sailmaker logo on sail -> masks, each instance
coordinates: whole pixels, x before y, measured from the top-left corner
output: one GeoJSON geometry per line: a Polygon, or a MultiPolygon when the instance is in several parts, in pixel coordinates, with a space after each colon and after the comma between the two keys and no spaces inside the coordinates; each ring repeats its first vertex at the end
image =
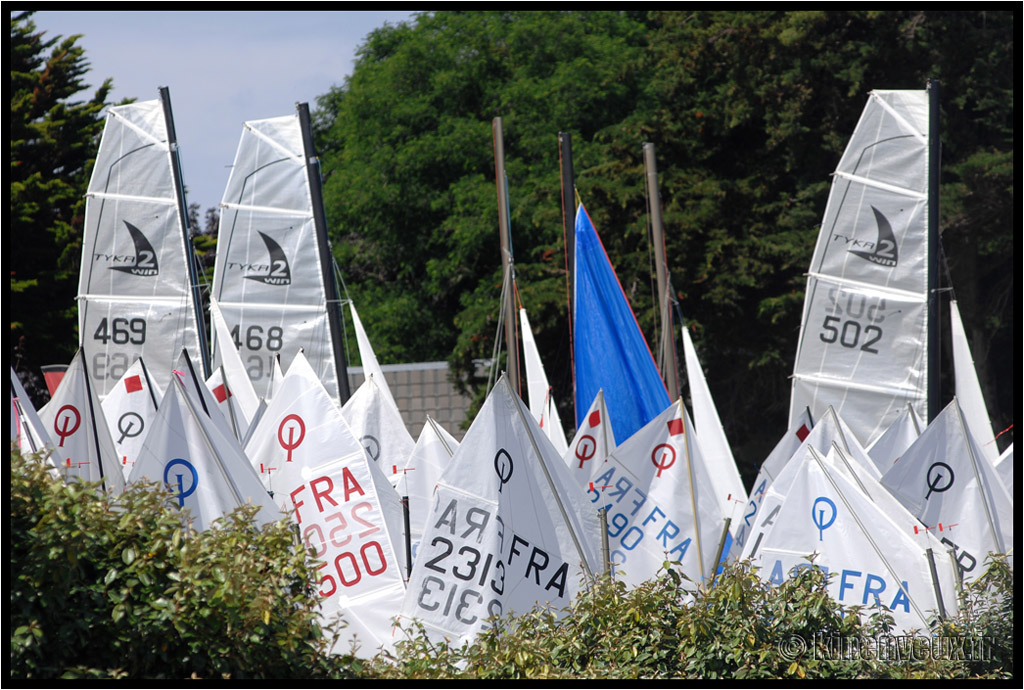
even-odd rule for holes
{"type": "Polygon", "coordinates": [[[286,286],[291,284],[290,271],[290,266],[284,253],[279,244],[265,233],[259,232],[270,256],[269,273],[254,275],[250,274],[245,276],[246,279],[264,283],[268,285],[286,286]]]}
{"type": "Polygon", "coordinates": [[[152,245],[147,238],[137,227],[125,220],[124,223],[128,230],[134,245],[134,255],[104,254],[94,254],[94,260],[106,259],[110,263],[126,263],[134,260],[133,265],[117,266],[110,266],[109,269],[141,276],[154,276],[159,274],[157,255],[152,245]]]}
{"type": "Polygon", "coordinates": [[[833,233],[833,240],[844,241],[853,246],[848,252],[876,264],[892,268],[897,267],[899,255],[898,247],[891,225],[886,217],[876,208],[872,206],[878,230],[877,242],[872,243],[833,233]]]}

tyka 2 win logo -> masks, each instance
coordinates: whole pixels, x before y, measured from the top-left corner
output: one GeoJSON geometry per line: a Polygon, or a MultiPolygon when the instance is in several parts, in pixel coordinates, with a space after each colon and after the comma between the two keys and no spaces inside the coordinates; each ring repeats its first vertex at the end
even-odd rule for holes
{"type": "Polygon", "coordinates": [[[257,281],[269,285],[276,285],[283,286],[290,285],[291,281],[290,267],[286,257],[280,245],[265,233],[259,232],[266,246],[270,259],[269,265],[250,265],[246,267],[252,270],[270,269],[267,274],[245,274],[246,279],[257,281]]]}
{"type": "Polygon", "coordinates": [[[898,246],[891,225],[885,216],[876,208],[872,206],[877,226],[877,239],[874,243],[833,233],[833,241],[842,241],[851,246],[849,252],[872,263],[887,267],[893,268],[897,266],[899,258],[898,246]]]}
{"type": "Polygon", "coordinates": [[[138,276],[156,276],[159,272],[157,254],[149,240],[137,227],[125,220],[123,221],[129,232],[134,246],[134,255],[106,254],[98,253],[94,254],[94,260],[98,261],[105,258],[110,263],[126,265],[115,265],[109,266],[110,269],[138,276]]]}

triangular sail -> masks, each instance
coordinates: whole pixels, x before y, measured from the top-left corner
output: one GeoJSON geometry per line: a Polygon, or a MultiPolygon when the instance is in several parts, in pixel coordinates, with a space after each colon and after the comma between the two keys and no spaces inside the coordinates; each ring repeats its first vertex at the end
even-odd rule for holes
{"type": "Polygon", "coordinates": [[[557,407],[551,394],[551,390],[529,322],[525,308],[520,308],[519,312],[522,328],[523,351],[530,411],[559,454],[564,454],[568,448],[557,407]]]}
{"type": "Polygon", "coordinates": [[[102,402],[102,406],[108,425],[110,436],[114,443],[118,460],[125,478],[129,476],[140,454],[147,435],[157,414],[157,401],[163,394],[154,389],[143,359],[140,358],[134,363],[102,402]]]}
{"type": "Polygon", "coordinates": [[[369,458],[373,460],[393,484],[397,484],[415,446],[415,442],[409,433],[398,409],[387,398],[374,377],[370,376],[359,387],[341,409],[341,414],[363,445],[369,458]]]}
{"type": "Polygon", "coordinates": [[[30,398],[26,392],[13,368],[11,368],[11,434],[10,439],[12,444],[16,444],[20,452],[24,455],[40,453],[44,455],[48,464],[54,465],[55,461],[52,456],[55,445],[52,441],[30,398]]]}
{"type": "Polygon", "coordinates": [[[807,406],[816,418],[831,404],[865,444],[873,442],[910,403],[921,418],[926,419],[928,218],[929,102],[925,91],[873,91],[835,173],[827,207],[809,273],[801,332],[793,378],[790,419],[794,420],[807,406]]]}
{"type": "Polygon", "coordinates": [[[584,207],[581,203],[576,215],[575,250],[574,309],[573,320],[577,426],[581,426],[583,412],[599,391],[603,389],[607,407],[622,438],[628,438],[652,419],[658,416],[671,402],[650,351],[603,246],[584,207]]]}
{"type": "Polygon", "coordinates": [[[378,387],[393,407],[398,408],[389,387],[355,307],[354,303],[350,302],[350,310],[353,321],[353,326],[356,337],[365,380],[373,376],[378,387]]]}
{"type": "MultiPolygon", "coordinates": [[[[242,426],[247,429],[252,422],[259,407],[259,398],[254,389],[251,381],[236,348],[226,347],[220,350],[220,361],[217,368],[223,370],[222,376],[243,418],[242,426]]],[[[230,332],[215,301],[211,301],[210,310],[211,329],[219,341],[226,343],[233,342],[230,332]]]]}
{"type": "Polygon", "coordinates": [[[583,419],[583,423],[579,426],[570,446],[563,454],[563,460],[569,469],[569,473],[583,490],[588,491],[591,485],[591,480],[597,471],[595,468],[604,464],[607,458],[616,447],[615,437],[611,420],[606,407],[603,392],[599,390],[583,419]]]}
{"type": "Polygon", "coordinates": [[[204,352],[202,324],[196,309],[191,243],[188,239],[182,188],[178,182],[177,146],[168,134],[169,103],[166,98],[110,108],[88,190],[78,299],[80,344],[85,352],[96,393],[102,400],[137,357],[144,357],[152,369],[157,387],[164,390],[168,384],[171,364],[182,347],[196,353],[204,352]]]}
{"type": "Polygon", "coordinates": [[[951,316],[951,330],[953,349],[955,388],[955,394],[968,425],[984,456],[993,465],[999,458],[999,451],[995,441],[995,436],[975,368],[973,360],[956,300],[952,300],[950,304],[951,316]]]}
{"type": "Polygon", "coordinates": [[[218,249],[211,295],[223,315],[233,343],[222,343],[215,333],[213,365],[220,364],[222,347],[237,347],[257,394],[267,398],[276,355],[281,355],[285,369],[300,348],[336,403],[341,404],[343,362],[338,362],[339,345],[333,335],[332,321],[340,318],[339,304],[333,302],[334,278],[330,257],[324,255],[327,229],[319,226],[313,200],[320,192],[312,189],[306,161],[314,154],[306,150],[299,115],[246,122],[222,202],[218,249]]]}
{"type": "Polygon", "coordinates": [[[349,639],[359,637],[359,656],[373,656],[381,645],[390,646],[392,618],[399,613],[405,589],[399,498],[375,463],[371,461],[302,354],[297,354],[245,448],[278,505],[293,516],[305,544],[325,564],[321,571],[320,590],[326,614],[341,611],[348,623],[338,649],[347,652],[349,639]]]}
{"type": "Polygon", "coordinates": [[[40,411],[39,417],[55,444],[53,458],[66,480],[77,479],[92,481],[102,481],[104,489],[119,492],[124,488],[124,477],[116,458],[116,454],[99,399],[93,387],[84,352],[80,349],[76,354],[53,397],[40,411]]]}
{"type": "Polygon", "coordinates": [[[569,604],[581,587],[583,579],[597,572],[599,528],[595,514],[583,493],[573,483],[551,445],[503,375],[492,390],[440,480],[404,604],[402,619],[419,619],[432,639],[449,638],[456,644],[473,639],[492,616],[526,612],[545,603],[558,610],[569,604]]]}

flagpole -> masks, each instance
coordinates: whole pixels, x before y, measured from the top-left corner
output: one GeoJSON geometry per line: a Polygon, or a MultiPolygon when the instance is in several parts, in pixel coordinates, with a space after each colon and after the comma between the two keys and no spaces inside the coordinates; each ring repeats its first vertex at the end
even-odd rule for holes
{"type": "Polygon", "coordinates": [[[646,182],[655,256],[658,297],[660,313],[661,331],[660,357],[662,361],[662,374],[671,400],[675,400],[680,396],[673,322],[668,296],[669,291],[660,198],[658,186],[654,143],[643,143],[644,160],[646,175],[646,182]]]}
{"type": "Polygon", "coordinates": [[[505,302],[502,306],[505,311],[505,335],[507,354],[507,370],[512,389],[521,396],[518,360],[518,350],[516,334],[516,319],[513,290],[514,278],[512,274],[513,264],[510,241],[508,191],[505,170],[502,119],[496,116],[492,122],[494,148],[501,255],[503,270],[509,289],[506,294],[505,302]]]}

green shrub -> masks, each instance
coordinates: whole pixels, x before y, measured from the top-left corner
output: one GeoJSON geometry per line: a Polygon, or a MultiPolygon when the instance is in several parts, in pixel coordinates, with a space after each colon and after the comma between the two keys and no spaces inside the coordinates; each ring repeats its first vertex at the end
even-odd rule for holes
{"type": "Polygon", "coordinates": [[[284,521],[258,530],[253,525],[254,507],[240,508],[212,529],[198,534],[190,528],[168,493],[156,487],[132,485],[119,497],[106,496],[94,485],[56,480],[38,460],[24,459],[12,451],[10,502],[10,567],[13,574],[9,605],[12,677],[234,677],[238,678],[352,676],[354,659],[327,654],[333,637],[320,626],[313,563],[295,543],[294,534],[284,521]]]}

